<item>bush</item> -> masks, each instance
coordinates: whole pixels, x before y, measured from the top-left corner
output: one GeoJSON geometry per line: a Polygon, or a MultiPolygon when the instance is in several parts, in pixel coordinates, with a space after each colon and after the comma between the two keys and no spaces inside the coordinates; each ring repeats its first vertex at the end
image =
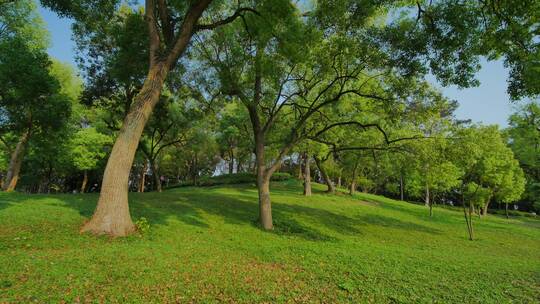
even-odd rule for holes
{"type": "MultiPolygon", "coordinates": [[[[213,186],[218,185],[239,184],[256,183],[256,175],[252,173],[237,173],[235,174],[225,174],[217,176],[207,176],[201,177],[198,181],[196,186],[213,186]]],[[[271,181],[285,181],[293,178],[289,173],[274,173],[272,177],[271,176],[271,181]]],[[[169,189],[187,186],[194,186],[192,182],[186,183],[188,182],[170,186],[165,188],[169,189]]]]}
{"type": "Polygon", "coordinates": [[[142,217],[135,221],[135,226],[136,226],[138,231],[142,234],[146,234],[148,233],[150,229],[150,225],[146,218],[144,217],[142,217]]]}

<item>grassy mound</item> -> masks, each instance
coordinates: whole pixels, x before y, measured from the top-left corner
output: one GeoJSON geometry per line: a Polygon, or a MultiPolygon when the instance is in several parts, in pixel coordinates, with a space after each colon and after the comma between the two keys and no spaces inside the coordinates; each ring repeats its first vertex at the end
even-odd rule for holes
{"type": "Polygon", "coordinates": [[[468,241],[462,213],[436,207],[434,217],[430,219],[426,208],[371,195],[359,194],[354,197],[324,194],[322,185],[314,185],[315,194],[310,198],[301,196],[301,186],[296,180],[272,184],[273,210],[276,230],[269,233],[261,230],[253,223],[257,216],[257,191],[250,185],[171,189],[163,193],[130,194],[131,210],[134,219],[146,218],[151,227],[147,233],[121,239],[78,234],[78,227],[92,214],[98,195],[29,195],[0,193],[0,303],[52,302],[127,303],[202,303],[223,302],[246,303],[317,302],[334,303],[339,302],[474,303],[537,302],[540,298],[540,221],[524,217],[508,220],[494,215],[474,222],[478,241],[468,241]]]}

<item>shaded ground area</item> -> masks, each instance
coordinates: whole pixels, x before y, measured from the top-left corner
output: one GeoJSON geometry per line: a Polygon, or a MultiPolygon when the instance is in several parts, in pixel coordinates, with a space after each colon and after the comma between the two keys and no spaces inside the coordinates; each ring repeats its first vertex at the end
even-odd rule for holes
{"type": "Polygon", "coordinates": [[[271,185],[276,230],[270,233],[262,231],[255,225],[257,214],[257,192],[252,185],[199,188],[180,188],[161,193],[134,194],[130,196],[132,216],[135,220],[145,217],[151,225],[149,234],[121,239],[98,238],[78,233],[78,227],[91,215],[97,200],[97,194],[44,196],[0,193],[0,303],[41,302],[173,303],[252,302],[379,302],[399,303],[459,302],[466,303],[537,302],[540,298],[540,230],[538,220],[522,218],[508,220],[493,216],[475,222],[478,241],[467,241],[465,222],[459,212],[436,208],[434,217],[430,219],[424,207],[364,194],[331,196],[322,192],[323,186],[315,185],[315,195],[310,198],[302,197],[300,183],[289,181],[271,185]]]}

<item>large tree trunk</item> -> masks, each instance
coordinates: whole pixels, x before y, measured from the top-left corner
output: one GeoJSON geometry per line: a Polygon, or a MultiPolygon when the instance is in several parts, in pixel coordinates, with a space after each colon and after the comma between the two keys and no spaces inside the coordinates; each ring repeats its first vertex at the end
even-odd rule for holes
{"type": "Polygon", "coordinates": [[[9,192],[14,191],[16,187],[18,181],[21,168],[24,156],[25,150],[31,134],[31,130],[26,130],[22,135],[18,142],[14,151],[12,152],[8,168],[5,179],[3,183],[3,190],[9,192]]]}
{"type": "Polygon", "coordinates": [[[306,196],[311,196],[312,194],[311,181],[310,162],[309,154],[308,153],[304,153],[304,171],[303,175],[304,183],[304,189],[303,194],[306,196]]]}
{"type": "Polygon", "coordinates": [[[148,168],[147,164],[147,160],[145,158],[144,162],[141,173],[140,172],[140,176],[139,183],[138,192],[144,192],[145,186],[145,182],[146,172],[148,168]]]}
{"type": "Polygon", "coordinates": [[[88,180],[88,174],[87,170],[84,170],[83,177],[83,179],[80,191],[82,193],[86,192],[85,191],[88,180]]]}
{"type": "Polygon", "coordinates": [[[329,177],[322,164],[321,160],[316,157],[314,158],[317,166],[328,188],[326,192],[331,193],[335,193],[335,188],[334,184],[330,178],[329,177]]]}
{"type": "Polygon", "coordinates": [[[108,234],[112,236],[125,236],[136,230],[129,213],[128,196],[128,184],[130,171],[140,138],[148,118],[159,99],[160,93],[169,68],[163,64],[158,64],[150,69],[141,91],[137,95],[129,113],[125,118],[108,160],[105,170],[100,195],[95,212],[91,219],[81,228],[81,232],[91,232],[97,234],[108,234]]]}

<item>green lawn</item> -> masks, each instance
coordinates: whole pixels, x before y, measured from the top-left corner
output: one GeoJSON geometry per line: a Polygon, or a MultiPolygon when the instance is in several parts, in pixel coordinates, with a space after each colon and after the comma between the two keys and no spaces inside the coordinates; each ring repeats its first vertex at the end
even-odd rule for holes
{"type": "Polygon", "coordinates": [[[395,201],[372,195],[360,194],[353,198],[345,194],[334,196],[323,194],[321,185],[316,185],[313,197],[303,198],[299,182],[291,181],[272,184],[273,211],[276,228],[275,232],[264,232],[254,224],[257,214],[257,193],[252,185],[174,189],[162,193],[130,194],[132,218],[146,217],[151,225],[150,231],[143,236],[115,239],[78,234],[78,227],[92,214],[98,195],[29,195],[0,193],[0,303],[57,303],[62,302],[101,303],[207,303],[220,302],[243,303],[312,303],[365,303],[532,303],[540,301],[540,221],[525,217],[507,220],[501,217],[490,216],[484,219],[475,219],[477,240],[469,242],[462,213],[435,207],[433,218],[429,218],[427,209],[421,206],[395,201]]]}

